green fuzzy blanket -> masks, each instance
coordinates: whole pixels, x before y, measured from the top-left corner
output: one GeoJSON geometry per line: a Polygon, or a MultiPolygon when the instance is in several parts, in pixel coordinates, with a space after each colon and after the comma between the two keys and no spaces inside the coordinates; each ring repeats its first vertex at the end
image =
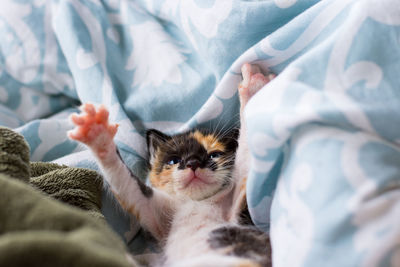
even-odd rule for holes
{"type": "Polygon", "coordinates": [[[124,243],[119,238],[107,225],[100,211],[102,181],[98,174],[91,170],[61,166],[50,163],[29,163],[29,148],[23,137],[7,128],[0,127],[0,266],[38,266],[42,267],[51,266],[117,266],[136,266],[129,258],[124,243]]]}

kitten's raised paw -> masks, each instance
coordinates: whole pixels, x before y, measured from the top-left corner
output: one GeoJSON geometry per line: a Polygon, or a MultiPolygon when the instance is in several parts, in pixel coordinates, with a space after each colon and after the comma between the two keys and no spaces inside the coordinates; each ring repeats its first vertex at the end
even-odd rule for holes
{"type": "Polygon", "coordinates": [[[72,139],[83,143],[90,147],[95,153],[99,154],[99,156],[107,150],[113,142],[113,139],[117,131],[118,124],[109,124],[108,119],[109,113],[106,108],[102,105],[97,108],[92,104],[86,103],[80,107],[82,113],[80,114],[75,113],[70,116],[70,119],[75,126],[75,129],[68,132],[68,136],[72,139]]]}
{"type": "Polygon", "coordinates": [[[276,74],[270,73],[266,76],[262,75],[260,68],[256,65],[252,65],[246,62],[241,68],[243,79],[239,86],[239,95],[242,109],[246,105],[250,98],[262,88],[266,84],[276,77],[276,74]]]}

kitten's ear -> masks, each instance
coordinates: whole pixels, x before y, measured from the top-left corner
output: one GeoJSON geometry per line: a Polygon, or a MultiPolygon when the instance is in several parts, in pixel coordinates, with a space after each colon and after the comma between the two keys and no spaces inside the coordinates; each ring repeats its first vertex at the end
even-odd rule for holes
{"type": "Polygon", "coordinates": [[[228,151],[235,152],[238,146],[239,129],[235,128],[230,130],[229,129],[229,133],[224,135],[224,136],[222,139],[225,144],[228,151]]]}
{"type": "Polygon", "coordinates": [[[169,140],[171,137],[159,131],[154,129],[151,129],[146,132],[146,137],[148,150],[149,154],[150,163],[152,166],[155,158],[155,154],[159,146],[169,140]]]}

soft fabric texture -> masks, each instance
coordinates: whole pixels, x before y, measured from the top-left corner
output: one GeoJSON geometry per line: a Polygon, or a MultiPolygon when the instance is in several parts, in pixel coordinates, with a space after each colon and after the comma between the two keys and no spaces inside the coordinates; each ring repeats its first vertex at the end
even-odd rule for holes
{"type": "Polygon", "coordinates": [[[119,238],[106,224],[100,212],[101,181],[97,173],[91,170],[65,167],[49,163],[33,163],[29,166],[29,149],[22,136],[8,129],[0,127],[0,266],[7,266],[108,266],[135,266],[128,260],[124,243],[119,238]]]}
{"type": "Polygon", "coordinates": [[[93,216],[103,217],[100,211],[101,207],[101,200],[102,178],[97,172],[91,170],[79,168],[73,168],[52,163],[34,162],[30,164],[31,168],[31,177],[30,181],[31,185],[46,193],[53,198],[85,210],[92,212],[93,216]]]}
{"type": "MultiPolygon", "coordinates": [[[[111,112],[111,121],[121,124],[116,139],[122,156],[133,172],[145,179],[145,160],[147,156],[144,133],[148,127],[174,134],[198,126],[221,130],[238,124],[237,85],[241,79],[240,68],[244,62],[258,63],[265,72],[269,67],[278,77],[266,86],[250,101],[247,110],[248,136],[253,162],[247,185],[250,213],[257,226],[271,233],[274,266],[399,266],[400,214],[400,150],[400,75],[400,6],[397,0],[321,0],[225,1],[167,0],[163,1],[91,0],[2,0],[0,6],[0,61],[0,123],[16,129],[25,136],[31,148],[31,159],[97,169],[92,156],[85,148],[67,139],[66,131],[72,128],[66,119],[81,102],[103,103],[111,112]]],[[[142,253],[145,247],[134,222],[120,212],[107,195],[103,194],[103,214],[115,230],[125,238],[132,250],[142,253]]]]}

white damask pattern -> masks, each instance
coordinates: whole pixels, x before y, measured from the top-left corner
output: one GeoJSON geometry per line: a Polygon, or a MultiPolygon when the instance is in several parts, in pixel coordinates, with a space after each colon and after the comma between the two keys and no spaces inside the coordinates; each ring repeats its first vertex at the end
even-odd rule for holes
{"type": "MultiPolygon", "coordinates": [[[[397,0],[276,0],[272,1],[188,0],[145,1],[141,0],[51,0],[2,0],[0,8],[0,124],[15,128],[25,136],[31,147],[32,159],[53,161],[82,167],[97,168],[86,148],[66,139],[66,132],[71,126],[65,118],[82,102],[103,103],[110,111],[110,119],[120,124],[116,140],[126,163],[139,175],[145,170],[143,161],[147,156],[145,129],[152,128],[173,133],[199,126],[222,130],[238,125],[238,111],[237,86],[241,79],[240,68],[246,62],[258,64],[265,73],[271,70],[279,75],[251,99],[246,110],[251,165],[247,187],[249,209],[256,226],[272,234],[274,266],[400,266],[400,230],[398,222],[400,210],[399,180],[400,166],[400,96],[399,92],[400,48],[400,6],[397,0]]],[[[115,217],[106,219],[126,238],[133,238],[138,228],[115,217]]],[[[130,242],[135,250],[141,245],[130,242]]]]}

